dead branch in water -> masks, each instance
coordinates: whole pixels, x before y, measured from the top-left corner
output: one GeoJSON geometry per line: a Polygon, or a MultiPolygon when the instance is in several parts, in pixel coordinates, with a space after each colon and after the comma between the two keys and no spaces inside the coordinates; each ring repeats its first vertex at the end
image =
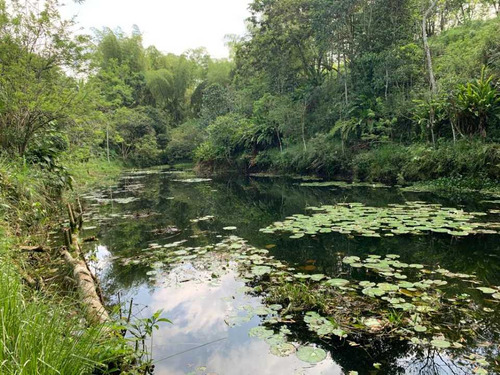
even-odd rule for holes
{"type": "Polygon", "coordinates": [[[64,236],[66,247],[61,250],[61,255],[66,263],[72,270],[74,279],[84,307],[86,316],[89,323],[99,324],[109,322],[110,320],[109,314],[104,306],[98,283],[85,260],[78,241],[78,233],[77,224],[81,225],[83,213],[80,205],[80,212],[78,217],[75,217],[74,212],[70,204],[68,204],[68,212],[70,220],[70,228],[63,228],[64,236]]]}

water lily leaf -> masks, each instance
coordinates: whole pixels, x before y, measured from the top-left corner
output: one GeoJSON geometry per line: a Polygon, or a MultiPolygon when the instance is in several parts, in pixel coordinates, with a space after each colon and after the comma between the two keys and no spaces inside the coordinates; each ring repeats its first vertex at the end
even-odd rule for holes
{"type": "Polygon", "coordinates": [[[348,256],[343,259],[342,262],[346,264],[351,264],[357,262],[359,262],[361,259],[359,257],[355,256],[348,256]]]}
{"type": "Polygon", "coordinates": [[[451,345],[452,344],[448,341],[440,339],[435,339],[431,341],[431,345],[437,348],[444,348],[442,349],[449,348],[451,345]]]}
{"type": "Polygon", "coordinates": [[[373,318],[368,318],[363,320],[363,324],[370,328],[371,329],[379,329],[381,326],[381,322],[379,319],[373,318]]]}
{"type": "Polygon", "coordinates": [[[270,337],[274,335],[274,333],[273,331],[262,326],[258,326],[250,329],[248,333],[250,337],[257,337],[263,339],[270,337]]]}
{"type": "Polygon", "coordinates": [[[362,293],[369,296],[374,297],[383,296],[386,292],[386,291],[380,288],[369,287],[371,288],[366,288],[362,290],[362,293]]]}
{"type": "Polygon", "coordinates": [[[254,312],[255,314],[261,316],[265,316],[273,312],[272,311],[272,310],[268,308],[263,306],[260,306],[256,308],[255,307],[254,312]]]}
{"type": "Polygon", "coordinates": [[[427,331],[427,328],[424,326],[419,325],[415,325],[414,328],[415,331],[418,332],[423,332],[427,331]]]}
{"type": "Polygon", "coordinates": [[[323,361],[326,357],[327,356],[326,351],[320,348],[309,346],[303,346],[298,349],[296,354],[299,359],[305,362],[314,364],[323,361]]]}
{"type": "Polygon", "coordinates": [[[314,281],[320,281],[326,277],[324,274],[313,274],[315,275],[311,275],[310,279],[314,281]]]}
{"type": "Polygon", "coordinates": [[[417,269],[421,269],[425,267],[421,264],[410,264],[409,267],[417,269]]]}
{"type": "Polygon", "coordinates": [[[497,290],[487,287],[477,287],[479,288],[475,288],[481,291],[486,294],[493,294],[497,292],[497,290]]]}
{"type": "Polygon", "coordinates": [[[394,291],[398,291],[399,289],[400,288],[396,285],[387,283],[381,283],[377,284],[377,287],[387,292],[394,291]]]}
{"type": "Polygon", "coordinates": [[[420,305],[416,307],[417,311],[423,313],[429,313],[435,311],[435,309],[430,306],[426,305],[420,305]]]}
{"type": "Polygon", "coordinates": [[[251,271],[252,271],[253,274],[257,276],[261,276],[265,274],[270,273],[272,269],[268,266],[254,266],[251,271]]]}
{"type": "Polygon", "coordinates": [[[364,280],[364,281],[359,282],[359,285],[362,287],[372,287],[376,285],[374,282],[372,282],[364,280]]]}
{"type": "Polygon", "coordinates": [[[350,281],[343,279],[331,279],[324,282],[325,285],[336,287],[342,287],[350,283],[348,282],[350,281]]]}
{"type": "Polygon", "coordinates": [[[311,278],[311,275],[307,274],[299,273],[295,274],[292,276],[299,279],[307,279],[311,278]]]}
{"type": "Polygon", "coordinates": [[[290,355],[296,352],[296,350],[295,346],[289,343],[278,343],[276,344],[271,346],[270,352],[274,355],[281,357],[285,357],[290,355]]]}

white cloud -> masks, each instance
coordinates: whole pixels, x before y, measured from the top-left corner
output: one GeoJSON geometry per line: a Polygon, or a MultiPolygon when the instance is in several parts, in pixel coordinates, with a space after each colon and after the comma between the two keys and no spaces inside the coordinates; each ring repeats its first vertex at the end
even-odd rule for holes
{"type": "Polygon", "coordinates": [[[242,35],[245,31],[245,19],[249,16],[248,7],[249,0],[92,0],[87,0],[80,5],[68,0],[67,4],[60,11],[66,17],[77,16],[77,21],[88,32],[93,28],[109,27],[113,29],[119,27],[126,32],[130,32],[134,24],[138,25],[143,34],[145,46],[154,45],[163,52],[171,52],[179,54],[190,48],[205,47],[214,58],[228,57],[228,51],[224,44],[224,36],[228,34],[242,35]]]}

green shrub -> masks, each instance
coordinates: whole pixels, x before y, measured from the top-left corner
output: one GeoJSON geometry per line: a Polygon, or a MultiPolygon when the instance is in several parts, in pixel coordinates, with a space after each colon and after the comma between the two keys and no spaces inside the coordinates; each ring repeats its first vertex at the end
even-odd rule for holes
{"type": "Polygon", "coordinates": [[[255,167],[261,170],[271,169],[288,173],[315,173],[327,176],[344,176],[349,174],[350,167],[349,154],[344,152],[340,141],[334,139],[328,135],[320,134],[307,142],[305,151],[303,144],[295,144],[284,148],[282,152],[277,149],[268,150],[259,153],[254,159],[255,167]]]}
{"type": "Polygon", "coordinates": [[[130,161],[135,165],[141,167],[147,167],[160,164],[160,151],[157,146],[156,137],[152,134],[148,134],[140,139],[136,144],[135,147],[130,156],[130,161]]]}
{"type": "Polygon", "coordinates": [[[244,150],[244,140],[245,130],[250,127],[249,120],[238,114],[228,114],[230,115],[220,116],[207,127],[208,139],[201,148],[195,152],[195,157],[196,161],[210,162],[215,161],[226,161],[228,164],[233,156],[244,150]]]}
{"type": "Polygon", "coordinates": [[[184,123],[171,131],[171,139],[165,151],[167,161],[191,160],[194,150],[203,142],[206,137],[205,131],[197,121],[192,120],[184,123]]]}
{"type": "Polygon", "coordinates": [[[500,145],[493,143],[484,143],[479,140],[470,140],[464,139],[455,144],[451,142],[440,142],[436,148],[433,148],[428,145],[413,145],[408,148],[408,154],[412,156],[410,160],[404,167],[402,172],[407,181],[412,181],[433,180],[442,177],[458,177],[462,176],[473,177],[477,177],[482,175],[496,181],[500,175],[500,145]]]}
{"type": "Polygon", "coordinates": [[[387,144],[382,146],[356,155],[353,160],[353,175],[356,180],[365,181],[376,181],[388,183],[392,183],[401,182],[401,171],[408,161],[409,157],[406,148],[397,144],[387,144]]]}

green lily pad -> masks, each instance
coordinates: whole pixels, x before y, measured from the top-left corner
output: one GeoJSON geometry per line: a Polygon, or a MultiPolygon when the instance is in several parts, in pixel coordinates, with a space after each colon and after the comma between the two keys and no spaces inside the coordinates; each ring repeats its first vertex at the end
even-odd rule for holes
{"type": "Polygon", "coordinates": [[[298,349],[296,354],[299,359],[305,362],[314,364],[322,361],[326,358],[327,354],[323,349],[315,347],[309,346],[303,346],[298,349]]]}
{"type": "Polygon", "coordinates": [[[375,297],[382,296],[387,293],[386,292],[386,291],[380,288],[369,287],[362,290],[362,293],[371,297],[375,297]]]}
{"type": "Polygon", "coordinates": [[[424,326],[419,325],[415,325],[414,328],[415,331],[418,332],[423,332],[427,331],[427,328],[424,326]]]}
{"type": "Polygon", "coordinates": [[[292,276],[298,279],[307,279],[311,278],[311,275],[307,274],[299,273],[295,274],[292,276]]]}
{"type": "Polygon", "coordinates": [[[349,282],[349,281],[345,279],[331,279],[324,282],[325,285],[336,287],[342,287],[350,283],[349,282]]]}
{"type": "Polygon", "coordinates": [[[250,329],[248,333],[250,337],[257,337],[263,339],[270,337],[274,335],[274,332],[262,326],[258,326],[250,329]]]}
{"type": "Polygon", "coordinates": [[[431,341],[431,345],[437,348],[446,349],[444,348],[449,348],[451,345],[452,344],[448,341],[440,339],[435,339],[431,341]]]}
{"type": "Polygon", "coordinates": [[[497,290],[487,287],[477,287],[479,288],[475,288],[481,291],[486,294],[493,294],[497,292],[497,290]]]}
{"type": "Polygon", "coordinates": [[[271,272],[271,267],[267,266],[256,266],[252,267],[252,273],[257,276],[262,276],[271,272]]]}
{"type": "Polygon", "coordinates": [[[310,279],[314,281],[320,281],[326,277],[324,274],[313,274],[315,275],[311,275],[310,279]]]}
{"type": "Polygon", "coordinates": [[[270,351],[272,354],[281,357],[285,357],[290,355],[296,352],[296,349],[294,345],[284,342],[286,343],[278,343],[274,345],[271,346],[270,351]]]}
{"type": "Polygon", "coordinates": [[[349,257],[345,257],[342,261],[346,264],[351,264],[357,262],[361,260],[359,257],[355,256],[347,256],[349,257]]]}

